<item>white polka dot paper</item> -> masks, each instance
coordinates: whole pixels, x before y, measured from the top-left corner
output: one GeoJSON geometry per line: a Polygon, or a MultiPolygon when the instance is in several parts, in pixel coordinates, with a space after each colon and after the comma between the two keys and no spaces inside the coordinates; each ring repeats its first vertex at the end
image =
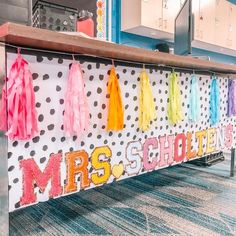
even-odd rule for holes
{"type": "MultiPolygon", "coordinates": [[[[188,108],[190,88],[190,73],[178,73],[181,91],[184,120],[177,125],[173,126],[169,124],[167,116],[168,90],[168,79],[169,71],[153,69],[147,69],[149,75],[156,107],[157,119],[153,122],[149,131],[145,132],[140,131],[138,127],[139,105],[139,76],[141,68],[125,66],[115,66],[122,92],[125,115],[125,129],[120,132],[106,132],[108,98],[107,93],[108,72],[111,65],[81,61],[81,67],[84,73],[85,87],[90,109],[90,126],[88,132],[79,138],[75,137],[66,138],[63,129],[63,122],[64,100],[69,69],[71,60],[63,58],[46,57],[45,55],[22,55],[29,63],[33,78],[34,89],[36,97],[36,107],[38,115],[39,134],[30,141],[8,141],[8,159],[10,212],[25,206],[20,203],[23,193],[23,169],[19,166],[22,160],[33,159],[42,173],[47,166],[51,154],[61,153],[62,157],[60,168],[60,181],[63,188],[61,195],[73,193],[64,191],[64,187],[67,181],[67,172],[65,155],[70,152],[84,150],[88,155],[88,163],[87,167],[89,179],[93,179],[85,189],[95,187],[98,179],[104,174],[103,168],[97,168],[95,177],[94,169],[96,165],[92,163],[92,158],[98,147],[109,147],[110,152],[100,156],[100,161],[106,160],[110,167],[110,175],[106,183],[143,173],[147,171],[142,162],[135,162],[135,155],[142,160],[143,156],[143,145],[148,138],[154,148],[150,148],[149,154],[150,162],[155,155],[159,159],[159,141],[154,141],[163,136],[190,132],[192,133],[210,128],[209,117],[209,99],[211,78],[205,75],[199,76],[200,110],[201,114],[200,119],[196,124],[188,121],[188,108]],[[128,157],[130,152],[132,157],[128,157]]],[[[223,127],[235,123],[235,119],[227,117],[228,78],[219,78],[221,111],[221,122],[216,127],[223,127]]],[[[34,193],[37,197],[37,201],[27,205],[49,200],[50,195],[51,181],[49,181],[43,192],[34,181],[34,193]]],[[[7,53],[7,66],[9,70],[16,56],[14,53],[7,53]]],[[[81,188],[81,177],[78,173],[74,179],[78,192],[81,188]]],[[[192,149],[198,149],[197,143],[193,142],[192,149]]],[[[233,135],[234,139],[232,145],[236,143],[235,129],[233,135]]],[[[204,141],[203,145],[204,149],[208,145],[204,141]]],[[[161,167],[155,166],[153,170],[161,167]]],[[[183,161],[188,161],[185,157],[183,161]]]]}

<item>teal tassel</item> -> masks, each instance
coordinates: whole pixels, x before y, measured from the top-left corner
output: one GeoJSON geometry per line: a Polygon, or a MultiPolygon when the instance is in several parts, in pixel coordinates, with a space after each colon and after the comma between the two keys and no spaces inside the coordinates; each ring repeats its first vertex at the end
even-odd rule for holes
{"type": "Polygon", "coordinates": [[[213,79],[211,84],[210,101],[210,121],[211,125],[213,125],[217,124],[220,120],[220,92],[218,82],[215,76],[213,76],[213,79]]]}
{"type": "Polygon", "coordinates": [[[191,82],[190,89],[191,89],[190,93],[189,116],[189,120],[193,122],[197,122],[199,120],[200,114],[200,106],[199,97],[200,99],[199,92],[198,80],[197,77],[194,75],[192,75],[191,78],[191,82]]]}

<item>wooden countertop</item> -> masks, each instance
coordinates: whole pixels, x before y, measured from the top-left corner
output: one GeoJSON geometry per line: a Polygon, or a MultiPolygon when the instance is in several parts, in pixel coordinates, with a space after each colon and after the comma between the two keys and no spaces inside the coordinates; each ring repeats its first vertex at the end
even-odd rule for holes
{"type": "Polygon", "coordinates": [[[56,51],[66,52],[75,54],[78,53],[100,57],[119,59],[127,61],[146,63],[151,63],[159,65],[173,66],[177,67],[194,69],[199,70],[209,70],[217,73],[236,74],[236,65],[231,65],[198,59],[185,56],[180,56],[143,49],[127,46],[109,43],[77,36],[73,36],[55,32],[52,31],[25,26],[12,23],[6,23],[0,27],[0,41],[3,42],[23,47],[28,47],[56,51]]]}

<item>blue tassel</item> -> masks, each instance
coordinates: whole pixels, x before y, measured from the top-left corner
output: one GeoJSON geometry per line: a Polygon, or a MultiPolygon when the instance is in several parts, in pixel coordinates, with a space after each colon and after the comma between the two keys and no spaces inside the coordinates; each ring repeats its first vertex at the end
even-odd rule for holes
{"type": "Polygon", "coordinates": [[[210,121],[211,125],[213,125],[217,124],[220,120],[220,92],[218,82],[215,76],[214,76],[211,84],[210,101],[210,121]]]}
{"type": "Polygon", "coordinates": [[[200,114],[200,105],[199,98],[200,100],[199,91],[198,80],[196,76],[194,75],[192,75],[191,78],[191,83],[190,87],[191,91],[190,92],[189,115],[189,120],[193,122],[197,122],[199,120],[200,114]]]}

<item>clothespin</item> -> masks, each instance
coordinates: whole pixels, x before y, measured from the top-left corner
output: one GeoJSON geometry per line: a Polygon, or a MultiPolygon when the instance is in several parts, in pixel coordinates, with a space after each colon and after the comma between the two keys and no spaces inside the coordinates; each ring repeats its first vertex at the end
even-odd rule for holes
{"type": "Polygon", "coordinates": [[[145,70],[145,64],[143,64],[143,70],[145,70]]]}
{"type": "Polygon", "coordinates": [[[20,54],[21,50],[21,48],[19,46],[17,49],[18,56],[20,54]]]}
{"type": "Polygon", "coordinates": [[[72,56],[73,62],[75,62],[75,57],[73,53],[72,56]]]}

